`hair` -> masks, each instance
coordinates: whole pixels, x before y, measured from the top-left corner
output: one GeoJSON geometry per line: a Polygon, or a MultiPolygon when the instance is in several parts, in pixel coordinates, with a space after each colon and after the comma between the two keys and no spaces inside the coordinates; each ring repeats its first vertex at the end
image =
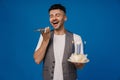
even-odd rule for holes
{"type": "Polygon", "coordinates": [[[58,9],[62,10],[66,15],[66,9],[63,5],[59,4],[54,4],[49,8],[48,12],[52,11],[50,10],[58,9]]]}

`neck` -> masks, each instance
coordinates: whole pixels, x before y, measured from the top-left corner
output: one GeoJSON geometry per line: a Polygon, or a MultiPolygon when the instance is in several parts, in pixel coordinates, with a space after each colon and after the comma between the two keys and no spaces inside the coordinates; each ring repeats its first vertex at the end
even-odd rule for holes
{"type": "Polygon", "coordinates": [[[64,35],[66,32],[66,30],[60,30],[62,31],[58,30],[54,30],[54,34],[59,35],[64,35]]]}
{"type": "Polygon", "coordinates": [[[62,35],[66,33],[66,29],[65,31],[64,26],[62,29],[58,29],[54,30],[54,34],[58,35],[62,35]]]}

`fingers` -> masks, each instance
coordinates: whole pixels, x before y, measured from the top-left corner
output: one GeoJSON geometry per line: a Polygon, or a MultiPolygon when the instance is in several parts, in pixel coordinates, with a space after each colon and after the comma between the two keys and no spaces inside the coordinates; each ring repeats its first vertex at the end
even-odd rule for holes
{"type": "Polygon", "coordinates": [[[50,32],[50,28],[48,27],[46,27],[43,32],[42,30],[41,33],[42,35],[47,34],[50,32]]]}
{"type": "Polygon", "coordinates": [[[50,32],[50,28],[48,27],[46,27],[44,33],[49,33],[50,32]]]}
{"type": "Polygon", "coordinates": [[[49,41],[50,37],[50,28],[48,27],[47,26],[42,34],[44,42],[45,41],[49,41]]]}
{"type": "Polygon", "coordinates": [[[74,63],[77,68],[84,68],[82,67],[86,64],[82,63],[74,63]]]}
{"type": "Polygon", "coordinates": [[[74,63],[74,65],[79,66],[81,66],[85,64],[83,63],[74,63]]]}

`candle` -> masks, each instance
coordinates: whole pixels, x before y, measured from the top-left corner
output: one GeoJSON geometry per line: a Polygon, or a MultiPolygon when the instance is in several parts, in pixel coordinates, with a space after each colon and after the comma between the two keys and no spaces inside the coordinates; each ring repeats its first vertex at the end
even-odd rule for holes
{"type": "Polygon", "coordinates": [[[78,54],[78,47],[76,42],[75,45],[75,54],[78,54]]]}
{"type": "Polygon", "coordinates": [[[72,41],[72,53],[75,53],[75,48],[74,41],[72,41]]]}
{"type": "Polygon", "coordinates": [[[79,55],[81,52],[81,44],[79,44],[79,55]]]}
{"type": "Polygon", "coordinates": [[[76,45],[77,51],[76,50],[77,54],[80,54],[81,49],[81,45],[79,41],[76,45]]]}
{"type": "Polygon", "coordinates": [[[77,55],[79,52],[79,45],[77,43],[77,55]]]}

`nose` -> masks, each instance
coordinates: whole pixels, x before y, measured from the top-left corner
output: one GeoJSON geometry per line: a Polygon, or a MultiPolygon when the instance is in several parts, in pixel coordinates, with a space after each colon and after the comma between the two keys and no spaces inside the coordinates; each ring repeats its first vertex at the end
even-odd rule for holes
{"type": "Polygon", "coordinates": [[[54,16],[53,15],[52,20],[56,20],[57,18],[58,17],[54,16]]]}

